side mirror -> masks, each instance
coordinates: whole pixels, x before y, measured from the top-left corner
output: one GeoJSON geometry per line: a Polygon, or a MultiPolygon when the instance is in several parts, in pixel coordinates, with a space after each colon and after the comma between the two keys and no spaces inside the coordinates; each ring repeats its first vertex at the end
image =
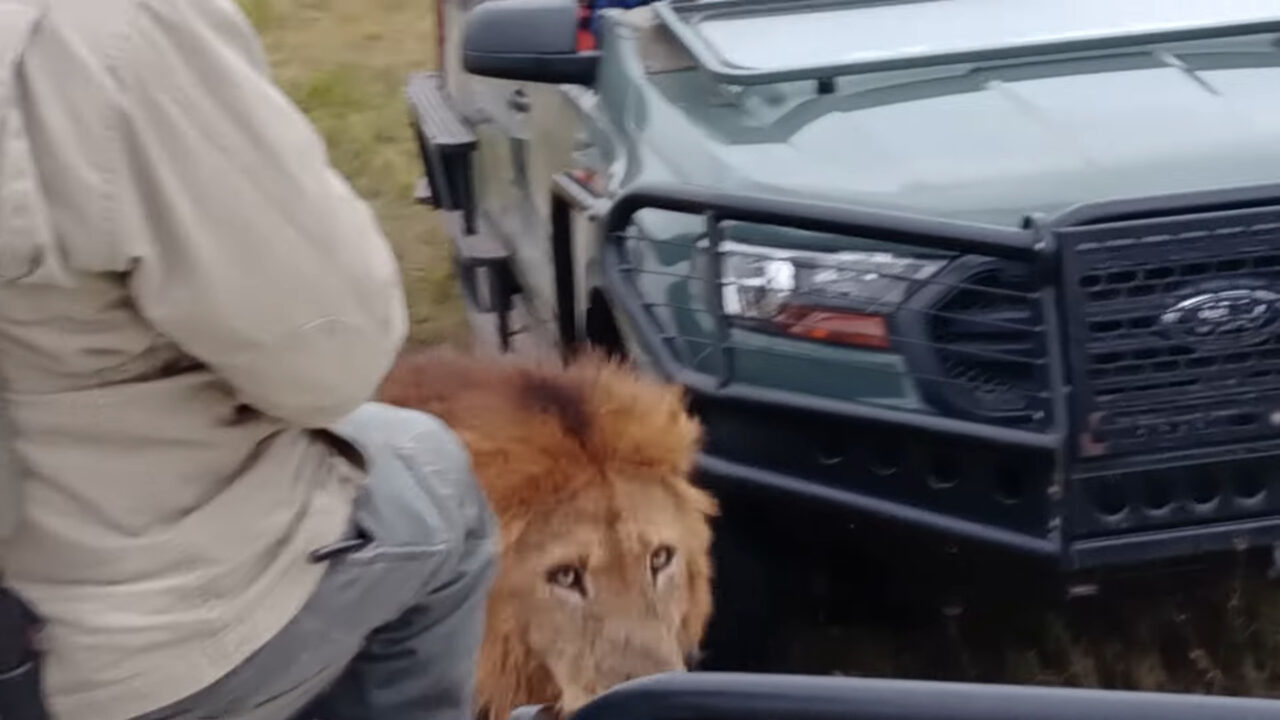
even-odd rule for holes
{"type": "Polygon", "coordinates": [[[463,46],[463,67],[468,72],[480,76],[537,83],[590,85],[594,82],[599,55],[596,51],[581,52],[577,51],[577,38],[579,5],[577,0],[486,0],[476,5],[467,18],[463,46]]]}

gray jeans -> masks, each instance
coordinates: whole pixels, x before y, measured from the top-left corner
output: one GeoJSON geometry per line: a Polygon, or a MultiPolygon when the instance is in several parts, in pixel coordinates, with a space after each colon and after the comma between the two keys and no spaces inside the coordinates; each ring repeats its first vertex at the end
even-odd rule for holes
{"type": "Polygon", "coordinates": [[[476,658],[483,628],[486,597],[496,566],[497,523],[473,476],[468,455],[457,437],[436,419],[424,414],[369,402],[339,424],[333,431],[359,449],[369,470],[369,481],[357,500],[350,536],[319,551],[330,565],[315,593],[286,627],[236,669],[199,693],[136,720],[470,720],[476,658]]]}

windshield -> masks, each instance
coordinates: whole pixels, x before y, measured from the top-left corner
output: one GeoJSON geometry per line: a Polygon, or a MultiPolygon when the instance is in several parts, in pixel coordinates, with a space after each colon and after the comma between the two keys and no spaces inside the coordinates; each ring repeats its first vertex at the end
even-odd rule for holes
{"type": "Polygon", "coordinates": [[[907,0],[899,2],[804,2],[721,3],[712,2],[681,2],[673,5],[726,66],[759,71],[880,61],[896,58],[1095,38],[1124,37],[1199,28],[1222,28],[1280,19],[1280,0],[907,0]]]}

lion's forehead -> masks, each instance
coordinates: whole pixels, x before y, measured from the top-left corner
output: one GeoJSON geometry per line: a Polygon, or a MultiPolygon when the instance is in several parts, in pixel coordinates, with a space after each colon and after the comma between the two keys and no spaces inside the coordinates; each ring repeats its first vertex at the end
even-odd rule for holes
{"type": "Polygon", "coordinates": [[[657,512],[650,508],[638,508],[625,509],[616,516],[598,512],[570,513],[561,516],[556,520],[537,524],[526,531],[525,538],[530,546],[560,550],[571,547],[581,548],[583,553],[596,558],[640,552],[646,552],[658,543],[677,544],[685,534],[675,514],[657,512]]]}
{"type": "Polygon", "coordinates": [[[690,540],[695,541],[701,536],[704,522],[695,509],[683,507],[679,497],[658,487],[618,482],[611,492],[594,491],[582,493],[567,500],[531,523],[523,533],[521,546],[539,556],[568,558],[579,557],[598,567],[613,564],[632,566],[637,558],[644,559],[658,545],[671,545],[678,550],[690,540]]]}

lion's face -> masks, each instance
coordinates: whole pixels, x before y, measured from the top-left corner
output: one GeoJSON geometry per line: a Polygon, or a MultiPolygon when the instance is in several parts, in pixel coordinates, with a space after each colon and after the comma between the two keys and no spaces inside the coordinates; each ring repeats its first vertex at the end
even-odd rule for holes
{"type": "Polygon", "coordinates": [[[644,675],[685,669],[684,657],[696,650],[709,609],[709,533],[705,513],[708,503],[690,486],[687,492],[672,491],[673,484],[636,482],[626,477],[613,477],[608,484],[593,485],[568,499],[556,510],[532,521],[504,556],[504,566],[491,603],[510,602],[519,607],[517,632],[523,635],[531,653],[545,668],[560,691],[560,710],[570,713],[613,685],[644,675]]]}
{"type": "Polygon", "coordinates": [[[683,657],[697,651],[711,610],[710,517],[717,513],[715,500],[690,482],[703,430],[686,408],[680,387],[644,378],[626,366],[587,353],[565,367],[539,366],[422,350],[403,355],[378,391],[382,401],[434,413],[458,432],[468,446],[476,474],[499,519],[503,546],[498,573],[491,591],[476,678],[476,709],[484,720],[505,720],[512,709],[525,704],[554,704],[571,713],[603,691],[630,678],[684,668],[683,657]]]}

